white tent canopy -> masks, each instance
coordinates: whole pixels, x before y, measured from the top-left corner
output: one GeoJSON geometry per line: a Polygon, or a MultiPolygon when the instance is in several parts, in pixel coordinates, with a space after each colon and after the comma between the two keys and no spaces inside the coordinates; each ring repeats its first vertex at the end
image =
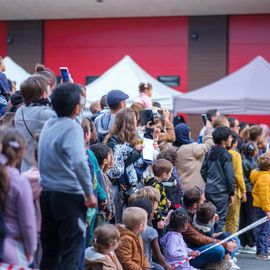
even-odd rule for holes
{"type": "Polygon", "coordinates": [[[197,114],[203,113],[210,109],[217,108],[222,114],[254,115],[266,115],[270,114],[270,65],[266,60],[259,56],[258,56],[246,65],[233,73],[209,85],[175,98],[175,111],[184,113],[197,114]]]}
{"type": "Polygon", "coordinates": [[[9,57],[8,56],[4,58],[4,62],[6,66],[6,71],[4,72],[7,78],[12,80],[15,81],[16,81],[17,87],[18,90],[22,82],[32,75],[26,71],[20,66],[16,63],[9,57]]]}
{"type": "Polygon", "coordinates": [[[126,56],[108,70],[100,77],[91,83],[86,86],[87,90],[87,103],[90,103],[95,100],[99,100],[103,95],[107,94],[110,90],[117,89],[121,90],[127,94],[128,94],[130,98],[127,103],[133,102],[139,94],[138,90],[138,86],[140,82],[147,82],[152,84],[153,88],[153,93],[152,100],[160,102],[162,105],[164,107],[171,110],[173,109],[173,101],[174,97],[182,95],[183,94],[165,85],[154,78],[150,75],[144,70],[129,56],[126,56]]]}

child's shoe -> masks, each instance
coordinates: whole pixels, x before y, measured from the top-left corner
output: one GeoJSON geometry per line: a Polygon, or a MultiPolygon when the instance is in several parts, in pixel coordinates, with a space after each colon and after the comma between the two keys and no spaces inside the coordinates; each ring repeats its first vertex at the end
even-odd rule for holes
{"type": "Polygon", "coordinates": [[[240,267],[235,263],[233,259],[229,260],[231,261],[227,261],[229,262],[228,267],[229,265],[228,270],[240,270],[240,267]]]}

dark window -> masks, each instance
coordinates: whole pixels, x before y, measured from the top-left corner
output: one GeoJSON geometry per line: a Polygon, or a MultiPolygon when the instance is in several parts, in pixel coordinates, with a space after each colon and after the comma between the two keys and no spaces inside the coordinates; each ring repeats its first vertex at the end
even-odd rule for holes
{"type": "Polygon", "coordinates": [[[158,76],[157,78],[158,80],[166,85],[172,87],[170,86],[176,87],[180,86],[180,76],[171,76],[165,75],[167,76],[158,76]]]}

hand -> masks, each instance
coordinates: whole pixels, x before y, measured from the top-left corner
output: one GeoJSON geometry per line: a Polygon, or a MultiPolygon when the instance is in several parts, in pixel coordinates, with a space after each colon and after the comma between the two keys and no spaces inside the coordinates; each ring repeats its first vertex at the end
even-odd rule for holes
{"type": "Polygon", "coordinates": [[[219,236],[223,233],[221,232],[217,233],[215,233],[213,234],[213,238],[218,238],[218,236],[219,236]]]}
{"type": "Polygon", "coordinates": [[[89,227],[91,223],[91,220],[86,220],[86,224],[88,228],[89,227]]]}
{"type": "Polygon", "coordinates": [[[97,200],[94,194],[89,194],[91,195],[86,195],[85,198],[85,206],[88,208],[95,208],[96,204],[97,204],[97,200]]]}
{"type": "Polygon", "coordinates": [[[213,127],[210,121],[208,119],[206,122],[206,127],[207,129],[211,129],[213,127]]]}
{"type": "Polygon", "coordinates": [[[237,243],[233,240],[229,242],[227,242],[227,246],[226,249],[230,252],[232,253],[235,249],[237,247],[237,243]]]}
{"type": "Polygon", "coordinates": [[[169,116],[170,118],[170,112],[166,110],[164,110],[163,113],[163,117],[164,121],[170,121],[169,116]]]}
{"type": "Polygon", "coordinates": [[[229,206],[233,205],[234,203],[234,196],[230,196],[229,199],[229,206]]]}
{"type": "Polygon", "coordinates": [[[108,203],[108,201],[106,200],[102,202],[101,203],[101,204],[103,211],[106,207],[108,203]]]}
{"type": "Polygon", "coordinates": [[[267,214],[266,215],[270,221],[270,211],[269,211],[265,213],[267,214]]]}
{"type": "Polygon", "coordinates": [[[143,144],[139,144],[135,146],[136,150],[140,151],[141,152],[142,151],[144,147],[143,144]]]}
{"type": "Polygon", "coordinates": [[[219,220],[219,216],[216,212],[214,215],[214,220],[216,224],[219,220]]]}
{"type": "Polygon", "coordinates": [[[161,219],[161,221],[157,222],[157,228],[160,229],[164,229],[164,223],[161,219]]]}
{"type": "Polygon", "coordinates": [[[200,252],[195,250],[190,253],[188,255],[192,257],[193,258],[194,258],[200,255],[200,252]]]}
{"type": "Polygon", "coordinates": [[[169,209],[171,206],[171,201],[167,199],[167,205],[169,209]]]}
{"type": "Polygon", "coordinates": [[[247,201],[247,196],[245,192],[244,194],[243,192],[241,201],[244,203],[247,201]]]}
{"type": "Polygon", "coordinates": [[[107,217],[108,221],[112,220],[113,217],[111,212],[110,212],[107,217]]]}
{"type": "Polygon", "coordinates": [[[26,258],[29,263],[29,264],[33,262],[33,258],[32,254],[26,253],[25,254],[26,258]]]}

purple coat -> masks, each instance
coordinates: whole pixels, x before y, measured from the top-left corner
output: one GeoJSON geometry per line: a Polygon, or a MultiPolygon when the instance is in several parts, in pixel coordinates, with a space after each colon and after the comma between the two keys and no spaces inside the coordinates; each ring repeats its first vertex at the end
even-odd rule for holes
{"type": "MultiPolygon", "coordinates": [[[[6,206],[4,212],[4,220],[6,225],[8,229],[8,233],[6,241],[9,239],[13,239],[17,241],[22,243],[25,251],[29,254],[34,254],[37,244],[37,234],[35,214],[32,191],[30,184],[26,178],[20,174],[20,172],[15,168],[7,166],[6,168],[9,182],[8,192],[6,206]]],[[[13,251],[9,243],[9,246],[4,249],[4,258],[11,258],[17,255],[14,251],[16,248],[15,246],[13,251]]]]}
{"type": "MultiPolygon", "coordinates": [[[[189,258],[188,254],[192,252],[193,250],[188,248],[183,238],[182,234],[177,232],[171,231],[169,231],[165,236],[161,238],[160,242],[163,248],[165,258],[168,263],[171,264],[177,263],[184,259],[189,258]]],[[[185,262],[180,266],[174,269],[179,270],[197,270],[191,266],[190,266],[189,262],[185,262]]]]}

